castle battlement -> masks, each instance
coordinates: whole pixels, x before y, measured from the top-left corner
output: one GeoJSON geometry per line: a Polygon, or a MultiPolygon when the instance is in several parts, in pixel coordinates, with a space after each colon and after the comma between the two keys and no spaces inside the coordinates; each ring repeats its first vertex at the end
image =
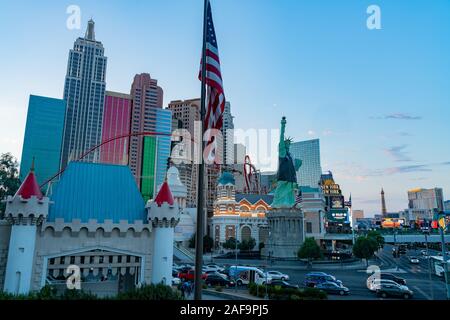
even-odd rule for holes
{"type": "Polygon", "coordinates": [[[18,225],[19,224],[39,224],[47,218],[49,205],[51,202],[46,196],[40,199],[34,195],[28,198],[24,198],[20,195],[16,195],[14,196],[8,196],[7,199],[2,201],[2,202],[6,203],[6,207],[4,217],[9,223],[18,225]]]}
{"type": "Polygon", "coordinates": [[[115,229],[118,231],[120,236],[124,236],[131,230],[135,236],[140,234],[146,230],[151,233],[152,229],[152,225],[141,220],[135,220],[132,224],[127,220],[122,220],[118,223],[114,223],[113,220],[108,219],[100,222],[96,219],[89,219],[88,223],[84,223],[79,219],[73,219],[70,223],[61,218],[56,218],[54,222],[45,222],[42,226],[41,232],[46,232],[46,230],[50,229],[54,232],[55,236],[60,236],[66,228],[70,231],[71,235],[76,236],[85,229],[89,235],[93,236],[98,232],[102,232],[103,235],[107,237],[111,235],[115,229]]]}

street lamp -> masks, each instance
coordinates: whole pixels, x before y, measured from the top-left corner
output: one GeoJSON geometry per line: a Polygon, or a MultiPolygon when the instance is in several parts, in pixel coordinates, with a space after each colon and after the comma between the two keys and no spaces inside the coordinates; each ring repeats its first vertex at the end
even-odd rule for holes
{"type": "Polygon", "coordinates": [[[235,237],[235,268],[234,272],[235,284],[235,292],[237,292],[237,288],[238,264],[238,238],[239,220],[239,214],[237,214],[236,216],[236,220],[235,237]]]}
{"type": "Polygon", "coordinates": [[[444,233],[445,225],[445,215],[444,211],[440,211],[438,216],[438,220],[443,219],[444,219],[444,226],[442,226],[438,222],[441,239],[441,245],[443,261],[444,273],[445,284],[446,284],[447,299],[450,300],[450,286],[448,276],[448,260],[446,250],[446,246],[444,233]]]}
{"type": "Polygon", "coordinates": [[[396,236],[398,231],[394,226],[394,246],[395,254],[396,268],[398,272],[399,269],[398,260],[400,252],[399,251],[397,247],[396,238],[396,236]]]}

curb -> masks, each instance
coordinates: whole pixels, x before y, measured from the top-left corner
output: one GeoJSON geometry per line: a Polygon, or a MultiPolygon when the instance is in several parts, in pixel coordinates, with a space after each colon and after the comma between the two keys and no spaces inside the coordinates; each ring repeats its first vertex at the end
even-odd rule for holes
{"type": "Polygon", "coordinates": [[[207,289],[203,289],[203,293],[210,295],[215,296],[229,300],[259,300],[261,299],[251,297],[249,296],[237,295],[230,293],[223,292],[219,292],[214,290],[207,289]]]}

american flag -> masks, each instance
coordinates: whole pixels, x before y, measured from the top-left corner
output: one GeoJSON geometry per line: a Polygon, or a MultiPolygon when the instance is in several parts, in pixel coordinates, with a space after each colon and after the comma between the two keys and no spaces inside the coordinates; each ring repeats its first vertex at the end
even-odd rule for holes
{"type": "MultiPolygon", "coordinates": [[[[207,9],[206,55],[206,75],[207,97],[207,104],[206,115],[204,121],[204,130],[213,129],[222,130],[222,117],[225,105],[225,99],[220,68],[220,64],[217,41],[212,17],[210,1],[208,0],[207,9]]],[[[199,79],[202,80],[202,62],[200,65],[199,79]]]]}

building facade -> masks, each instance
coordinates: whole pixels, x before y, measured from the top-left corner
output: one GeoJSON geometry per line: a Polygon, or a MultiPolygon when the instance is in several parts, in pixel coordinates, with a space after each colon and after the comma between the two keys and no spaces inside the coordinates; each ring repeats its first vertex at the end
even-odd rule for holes
{"type": "MultiPolygon", "coordinates": [[[[103,117],[102,142],[120,136],[130,134],[131,109],[132,105],[132,100],[130,95],[109,91],[105,91],[105,101],[103,117]]],[[[120,139],[114,140],[102,146],[100,156],[100,162],[105,163],[127,165],[128,161],[129,145],[130,137],[125,137],[120,139]]]]}
{"type": "Polygon", "coordinates": [[[422,209],[431,210],[436,208],[440,210],[444,210],[443,205],[443,192],[442,188],[435,188],[429,189],[420,188],[416,189],[408,190],[408,209],[422,209]]]}
{"type": "MultiPolygon", "coordinates": [[[[65,80],[64,95],[64,99],[67,103],[63,139],[63,143],[61,161],[61,167],[64,168],[70,160],[75,160],[84,152],[101,143],[103,114],[106,80],[106,75],[107,59],[104,55],[104,48],[101,42],[95,40],[94,21],[89,20],[85,37],[76,39],[73,49],[69,53],[67,72],[65,80]]],[[[86,156],[83,161],[96,162],[100,160],[100,150],[96,150],[86,156]]]]}
{"type": "Polygon", "coordinates": [[[308,186],[314,188],[318,186],[321,176],[322,171],[321,167],[320,156],[320,146],[319,139],[313,139],[315,140],[310,140],[292,143],[290,149],[293,158],[300,159],[302,160],[302,165],[297,172],[297,181],[300,186],[308,186]]]}
{"type": "Polygon", "coordinates": [[[300,194],[300,202],[298,206],[303,212],[304,231],[305,237],[314,237],[318,243],[324,238],[326,232],[325,227],[325,218],[326,214],[325,207],[325,198],[321,189],[322,188],[313,188],[305,186],[301,186],[299,190],[300,194]]]}
{"type": "Polygon", "coordinates": [[[195,123],[200,120],[200,99],[191,99],[189,100],[179,100],[171,101],[168,106],[168,109],[172,111],[172,117],[178,121],[179,132],[183,134],[182,140],[176,143],[172,152],[172,156],[171,157],[178,169],[180,174],[180,179],[186,187],[188,191],[187,200],[187,207],[196,207],[197,197],[198,166],[193,164],[193,159],[194,151],[192,138],[195,142],[195,123]]]}
{"type": "Polygon", "coordinates": [[[352,226],[356,226],[356,224],[357,220],[361,220],[365,218],[364,214],[364,210],[352,210],[352,218],[351,216],[352,222],[352,226]]]}
{"type": "Polygon", "coordinates": [[[214,213],[210,220],[212,235],[216,249],[220,249],[225,242],[231,238],[235,238],[240,242],[246,240],[247,242],[251,238],[255,239],[256,244],[253,250],[257,250],[260,243],[267,243],[269,232],[266,216],[266,213],[271,209],[269,204],[273,201],[273,197],[268,195],[246,194],[236,194],[234,176],[229,172],[223,172],[218,181],[217,194],[214,204],[214,213]]]}
{"type": "MultiPolygon", "coordinates": [[[[157,84],[157,80],[151,78],[148,73],[143,73],[135,75],[130,94],[133,101],[132,107],[131,130],[132,133],[141,133],[145,132],[158,133],[155,137],[157,142],[157,151],[154,159],[149,155],[145,155],[144,141],[148,142],[152,139],[144,139],[148,136],[137,135],[130,138],[129,160],[129,165],[140,189],[143,184],[148,184],[149,179],[154,180],[153,185],[153,191],[157,185],[162,184],[167,168],[167,159],[170,154],[170,136],[172,125],[172,115],[170,110],[162,109],[163,101],[163,91],[157,84]],[[153,178],[147,173],[152,171],[148,168],[144,168],[144,165],[152,166],[155,161],[155,171],[153,178]],[[144,170],[147,174],[146,176],[142,175],[144,170]],[[147,162],[143,163],[145,157],[147,162]],[[160,134],[166,134],[166,136],[160,134]]],[[[148,149],[153,153],[153,148],[148,149]]]]}
{"type": "Polygon", "coordinates": [[[64,126],[64,120],[66,109],[66,103],[64,100],[45,97],[40,96],[30,95],[28,109],[20,168],[19,178],[22,182],[26,176],[34,158],[34,164],[37,173],[36,178],[40,185],[49,179],[59,171],[61,156],[61,148],[64,126]]]}
{"type": "Polygon", "coordinates": [[[160,283],[171,284],[171,275],[174,229],[179,220],[179,210],[167,185],[163,186],[154,200],[145,204],[135,183],[129,167],[116,165],[75,162],[70,163],[49,197],[42,196],[33,171],[30,172],[16,194],[5,199],[6,204],[5,219],[0,220],[0,284],[4,291],[15,294],[23,294],[40,289],[47,284],[53,285],[61,292],[66,290],[66,278],[74,272],[73,265],[78,266],[80,273],[79,288],[89,291],[101,296],[112,295],[132,289],[141,284],[160,283]]]}
{"type": "Polygon", "coordinates": [[[227,165],[231,165],[235,163],[234,160],[234,126],[233,117],[231,113],[231,104],[227,101],[225,104],[223,115],[223,125],[222,129],[223,139],[223,163],[227,165]]]}
{"type": "Polygon", "coordinates": [[[444,201],[444,210],[446,211],[450,211],[450,200],[446,200],[448,201],[444,201]]]}

